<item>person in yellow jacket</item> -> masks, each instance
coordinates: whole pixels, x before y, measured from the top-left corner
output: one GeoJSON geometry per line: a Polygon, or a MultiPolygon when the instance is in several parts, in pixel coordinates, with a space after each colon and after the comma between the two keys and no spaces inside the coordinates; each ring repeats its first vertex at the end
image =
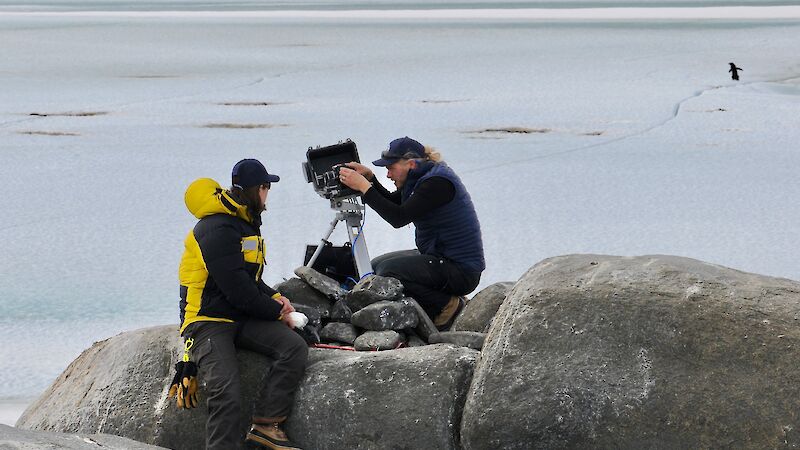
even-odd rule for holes
{"type": "Polygon", "coordinates": [[[292,330],[290,314],[294,309],[288,299],[262,281],[265,259],[265,244],[260,232],[261,217],[271,185],[279,181],[278,175],[270,174],[257,159],[243,159],[232,168],[232,188],[225,190],[214,180],[207,178],[198,179],[189,186],[185,194],[186,207],[199,221],[187,236],[179,270],[181,335],[192,339],[191,354],[203,380],[208,409],[208,419],[206,427],[206,448],[211,449],[230,449],[242,447],[246,441],[274,449],[296,449],[280,426],[289,414],[296,389],[305,370],[308,348],[304,339],[292,330]],[[236,357],[236,348],[248,349],[268,356],[275,360],[262,395],[267,410],[252,418],[252,426],[246,435],[240,427],[241,385],[236,357]]]}

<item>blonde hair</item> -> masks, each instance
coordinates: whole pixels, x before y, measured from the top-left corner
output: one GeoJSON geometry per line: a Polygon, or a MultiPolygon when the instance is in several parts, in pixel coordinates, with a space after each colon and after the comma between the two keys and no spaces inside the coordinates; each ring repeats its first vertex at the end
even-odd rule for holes
{"type": "Polygon", "coordinates": [[[433,147],[429,146],[425,145],[427,146],[424,146],[425,158],[426,160],[434,162],[441,162],[442,160],[441,154],[433,147]]]}

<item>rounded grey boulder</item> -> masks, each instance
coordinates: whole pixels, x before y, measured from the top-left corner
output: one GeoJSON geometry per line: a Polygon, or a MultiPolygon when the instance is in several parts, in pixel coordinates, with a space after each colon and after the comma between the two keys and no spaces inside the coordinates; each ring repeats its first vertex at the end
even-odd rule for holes
{"type": "Polygon", "coordinates": [[[382,301],[368,305],[353,314],[351,318],[351,323],[356,326],[362,328],[375,331],[392,330],[398,330],[416,327],[418,323],[418,316],[415,307],[409,302],[403,300],[399,301],[382,301]]]}
{"type": "Polygon", "coordinates": [[[382,352],[356,352],[338,351],[337,358],[328,359],[309,367],[303,384],[297,394],[294,408],[287,429],[288,434],[305,448],[319,450],[360,449],[364,450],[395,449],[459,449],[459,426],[465,399],[478,351],[444,345],[422,347],[382,352]]]}
{"type": "Polygon", "coordinates": [[[432,344],[439,343],[448,343],[459,346],[471,348],[477,350],[481,350],[487,334],[470,331],[447,331],[432,334],[428,342],[432,344]]]}
{"type": "Polygon", "coordinates": [[[462,443],[465,449],[596,448],[634,449],[647,448],[792,448],[800,446],[800,434],[795,431],[800,411],[800,321],[800,282],[751,274],[686,258],[666,256],[621,257],[590,255],[574,255],[546,259],[529,270],[517,283],[494,319],[475,371],[462,422],[462,443]]]}
{"type": "Polygon", "coordinates": [[[323,327],[320,333],[320,338],[325,342],[337,342],[352,345],[358,336],[358,332],[354,326],[347,323],[331,322],[323,327]]]}
{"type": "Polygon", "coordinates": [[[309,267],[301,266],[294,271],[298,277],[310,286],[334,302],[343,298],[346,292],[345,290],[341,288],[337,282],[331,278],[309,267]]]}
{"type": "Polygon", "coordinates": [[[355,312],[371,304],[382,301],[393,301],[400,300],[403,296],[403,287],[400,281],[394,278],[375,275],[368,275],[358,282],[345,296],[345,301],[354,313],[355,312]]]}
{"type": "Polygon", "coordinates": [[[156,450],[165,448],[141,443],[133,440],[108,434],[72,433],[61,433],[25,430],[0,424],[0,448],[5,449],[28,450],[55,449],[88,450],[106,449],[111,450],[156,450]]]}
{"type": "Polygon", "coordinates": [[[458,316],[449,331],[470,331],[482,333],[487,333],[492,321],[492,320],[514,284],[513,282],[497,282],[483,289],[468,301],[462,311],[458,316]]]}
{"type": "Polygon", "coordinates": [[[403,336],[398,332],[391,330],[385,331],[368,331],[359,336],[354,342],[355,349],[360,351],[379,350],[390,350],[397,349],[403,342],[403,336]]]}
{"type": "MultiPolygon", "coordinates": [[[[310,349],[307,369],[294,405],[295,412],[287,423],[292,439],[306,449],[373,448],[422,448],[407,446],[408,437],[405,432],[416,433],[413,443],[431,442],[426,448],[457,448],[461,412],[478,353],[472,350],[440,345],[395,351],[358,353],[350,351],[310,349]]],[[[203,449],[207,416],[205,391],[200,377],[199,407],[191,410],[178,410],[173,399],[166,397],[182,345],[175,326],[161,326],[128,332],[97,343],[82,353],[26,411],[17,423],[20,432],[10,440],[26,442],[29,430],[88,435],[91,439],[98,432],[174,449],[203,449]]],[[[265,409],[260,394],[271,367],[271,359],[242,349],[237,355],[242,383],[242,406],[240,425],[243,440],[252,416],[265,409]]],[[[97,440],[114,449],[117,441],[101,437],[97,440]]],[[[149,448],[131,443],[127,448],[149,448]]]]}

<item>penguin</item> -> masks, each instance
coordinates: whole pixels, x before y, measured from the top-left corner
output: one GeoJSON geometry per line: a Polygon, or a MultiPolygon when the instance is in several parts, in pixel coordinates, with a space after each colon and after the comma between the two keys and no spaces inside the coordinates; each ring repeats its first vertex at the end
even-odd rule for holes
{"type": "Polygon", "coordinates": [[[732,62],[729,63],[730,67],[729,72],[730,72],[733,80],[737,80],[738,82],[739,78],[738,71],[739,71],[744,69],[738,67],[732,62]]]}

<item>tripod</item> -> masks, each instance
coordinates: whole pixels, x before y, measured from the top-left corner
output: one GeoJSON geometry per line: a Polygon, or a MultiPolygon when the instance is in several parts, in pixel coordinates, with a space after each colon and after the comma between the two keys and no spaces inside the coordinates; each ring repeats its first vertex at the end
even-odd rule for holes
{"type": "Polygon", "coordinates": [[[306,265],[306,267],[312,267],[339,222],[345,222],[349,240],[352,246],[353,257],[359,277],[363,277],[372,272],[372,268],[364,235],[361,229],[361,225],[363,218],[363,212],[365,207],[356,201],[357,196],[338,198],[330,199],[331,207],[336,213],[335,218],[331,223],[326,235],[322,238],[320,244],[306,265]]]}

